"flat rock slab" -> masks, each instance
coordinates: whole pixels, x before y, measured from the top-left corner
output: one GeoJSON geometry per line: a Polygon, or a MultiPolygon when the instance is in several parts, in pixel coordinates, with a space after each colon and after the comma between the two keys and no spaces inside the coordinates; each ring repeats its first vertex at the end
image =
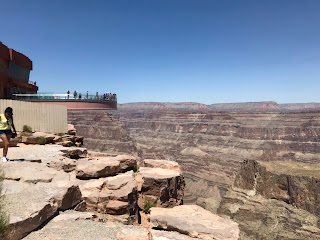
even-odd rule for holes
{"type": "Polygon", "coordinates": [[[183,234],[176,232],[172,231],[154,230],[152,228],[151,233],[151,235],[153,240],[198,240],[198,238],[193,238],[183,234]]]}
{"type": "Polygon", "coordinates": [[[77,178],[82,179],[86,179],[106,177],[115,175],[119,173],[134,169],[137,165],[137,161],[134,157],[127,155],[120,155],[115,157],[104,157],[96,159],[80,159],[77,164],[76,171],[77,178]]]}
{"type": "Polygon", "coordinates": [[[54,160],[63,156],[63,153],[59,150],[66,149],[66,148],[55,144],[49,145],[26,145],[22,143],[18,143],[18,147],[12,148],[10,148],[8,154],[8,158],[13,160],[18,159],[41,159],[44,164],[48,163],[54,160]]]}
{"type": "Polygon", "coordinates": [[[110,200],[105,207],[106,211],[108,214],[117,215],[122,215],[127,213],[128,211],[128,203],[126,202],[115,200],[110,200]]]}
{"type": "Polygon", "coordinates": [[[158,228],[168,230],[174,230],[188,235],[191,237],[209,240],[235,240],[239,239],[239,234],[240,232],[237,223],[231,220],[222,218],[217,215],[213,214],[206,210],[198,206],[194,205],[182,205],[170,209],[158,208],[151,208],[150,221],[153,228],[158,228]]]}
{"type": "Polygon", "coordinates": [[[144,167],[140,167],[140,169],[139,170],[143,178],[148,179],[160,179],[158,180],[164,179],[168,179],[180,176],[181,175],[182,175],[179,171],[170,169],[156,168],[144,167]]]}
{"type": "Polygon", "coordinates": [[[19,182],[17,181],[5,180],[3,184],[3,190],[5,193],[5,204],[7,211],[10,216],[10,223],[7,239],[13,240],[20,239],[27,234],[37,228],[47,220],[53,216],[59,210],[64,210],[70,208],[80,202],[81,198],[81,193],[79,187],[71,184],[65,183],[64,187],[60,186],[60,187],[53,183],[42,183],[34,184],[19,182]]]}
{"type": "Polygon", "coordinates": [[[45,226],[40,230],[33,232],[24,238],[24,240],[89,240],[149,240],[148,233],[146,229],[142,227],[125,225],[118,223],[107,222],[105,223],[97,222],[90,220],[68,220],[54,221],[54,219],[45,226]]]}
{"type": "Polygon", "coordinates": [[[68,220],[72,221],[79,220],[87,220],[92,219],[96,216],[94,214],[87,212],[81,212],[73,210],[68,210],[64,212],[60,212],[59,215],[52,219],[53,222],[64,221],[68,220]]]}
{"type": "Polygon", "coordinates": [[[5,179],[9,180],[13,180],[31,183],[36,183],[41,182],[50,183],[55,176],[55,175],[60,174],[55,170],[53,169],[46,166],[46,165],[28,161],[10,161],[3,164],[3,165],[5,173],[5,179]]]}
{"type": "Polygon", "coordinates": [[[145,167],[156,168],[160,168],[174,170],[180,172],[178,173],[182,173],[181,169],[178,163],[173,161],[165,160],[146,159],[145,159],[144,161],[145,165],[145,167]]]}

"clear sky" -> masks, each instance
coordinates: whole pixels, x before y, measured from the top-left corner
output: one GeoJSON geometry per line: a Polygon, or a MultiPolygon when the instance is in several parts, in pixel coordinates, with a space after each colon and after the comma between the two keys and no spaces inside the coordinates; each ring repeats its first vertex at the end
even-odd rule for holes
{"type": "Polygon", "coordinates": [[[280,103],[299,102],[320,102],[320,0],[314,0],[233,0],[115,0],[111,1],[49,0],[12,0],[0,2],[0,40],[7,46],[25,54],[33,61],[34,67],[30,80],[37,82],[41,92],[64,93],[68,90],[82,92],[117,92],[119,103],[149,101],[181,102],[190,101],[205,103],[235,102],[272,100],[280,103]]]}

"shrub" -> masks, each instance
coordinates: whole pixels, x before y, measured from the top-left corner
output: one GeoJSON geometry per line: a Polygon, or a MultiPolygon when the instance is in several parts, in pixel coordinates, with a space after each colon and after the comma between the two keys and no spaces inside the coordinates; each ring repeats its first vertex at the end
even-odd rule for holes
{"type": "Polygon", "coordinates": [[[150,201],[146,201],[144,205],[144,210],[143,211],[147,214],[151,213],[150,212],[150,209],[153,207],[155,207],[154,203],[150,201]]]}
{"type": "Polygon", "coordinates": [[[46,138],[42,136],[41,135],[38,139],[38,144],[43,145],[47,144],[46,143],[46,138]]]}
{"type": "Polygon", "coordinates": [[[134,177],[140,172],[139,165],[138,163],[134,168],[133,171],[132,176],[134,177]]]}
{"type": "Polygon", "coordinates": [[[5,234],[7,229],[8,229],[9,221],[9,217],[4,208],[4,196],[2,193],[2,183],[4,179],[4,174],[2,169],[0,169],[0,239],[4,239],[3,238],[5,234]]]}
{"type": "Polygon", "coordinates": [[[24,125],[23,128],[23,132],[33,133],[32,132],[32,128],[30,126],[26,125],[24,125]]]}

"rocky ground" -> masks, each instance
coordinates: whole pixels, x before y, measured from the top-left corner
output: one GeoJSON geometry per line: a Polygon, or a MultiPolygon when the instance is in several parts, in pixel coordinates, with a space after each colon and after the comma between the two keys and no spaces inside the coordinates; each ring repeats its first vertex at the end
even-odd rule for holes
{"type": "Polygon", "coordinates": [[[5,196],[5,204],[10,217],[10,225],[6,240],[28,239],[75,239],[79,240],[98,239],[137,240],[166,239],[238,239],[239,233],[238,224],[228,219],[219,217],[195,205],[187,206],[182,205],[185,185],[182,172],[177,162],[148,159],[140,162],[144,165],[139,166],[135,157],[128,155],[111,155],[103,153],[88,151],[84,148],[66,147],[56,144],[42,145],[27,145],[19,143],[16,147],[10,148],[8,157],[13,161],[2,163],[5,173],[5,180],[3,184],[5,196]]]}
{"type": "Polygon", "coordinates": [[[68,122],[74,125],[77,130],[77,134],[84,137],[84,144],[88,149],[101,152],[107,152],[110,154],[128,154],[138,156],[138,151],[136,147],[135,141],[130,137],[128,132],[123,126],[117,119],[115,115],[108,113],[104,111],[68,111],[68,122]]]}

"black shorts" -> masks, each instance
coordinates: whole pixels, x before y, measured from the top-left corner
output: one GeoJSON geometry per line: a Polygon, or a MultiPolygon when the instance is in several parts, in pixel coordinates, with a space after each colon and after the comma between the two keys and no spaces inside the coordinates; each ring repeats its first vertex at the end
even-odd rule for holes
{"type": "Polygon", "coordinates": [[[0,136],[3,135],[11,135],[12,133],[12,131],[10,130],[0,130],[0,136]]]}

